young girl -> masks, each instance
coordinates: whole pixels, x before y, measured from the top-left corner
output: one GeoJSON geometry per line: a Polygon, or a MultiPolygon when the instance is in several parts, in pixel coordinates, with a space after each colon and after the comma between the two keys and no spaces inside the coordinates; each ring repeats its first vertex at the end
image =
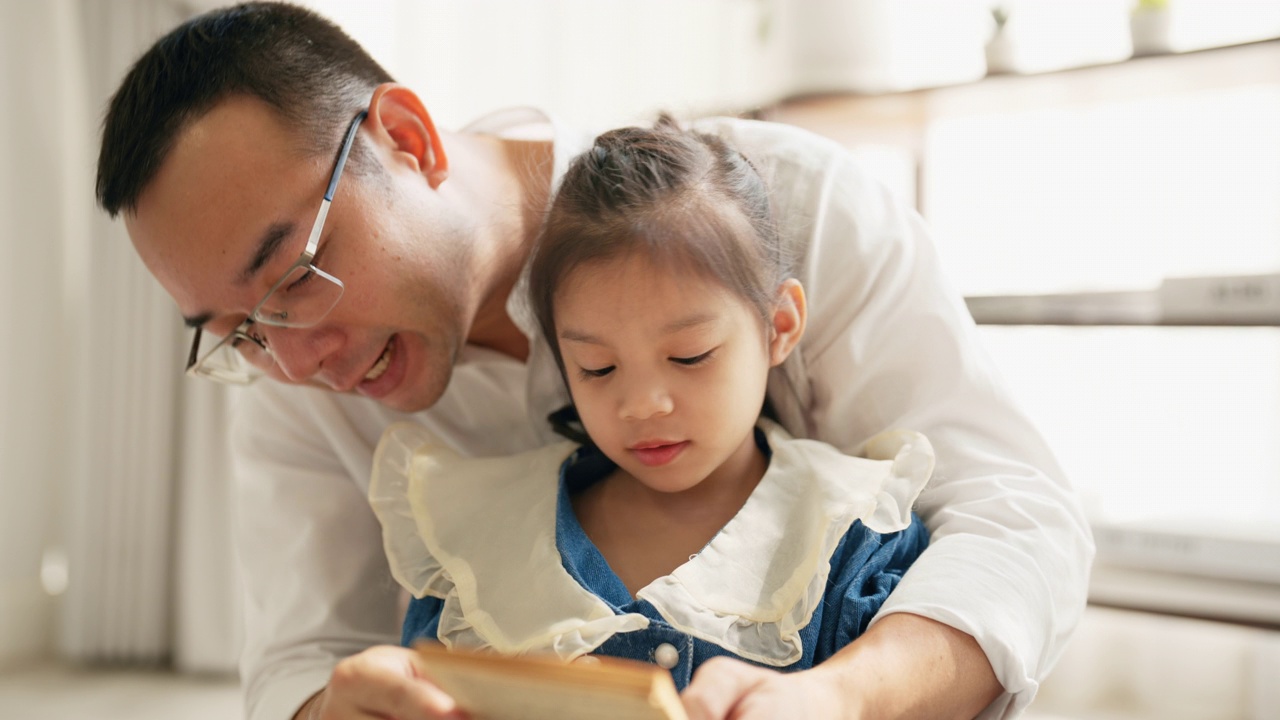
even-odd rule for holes
{"type": "Polygon", "coordinates": [[[717,137],[687,132],[665,117],[653,129],[629,128],[607,133],[572,164],[554,201],[527,277],[531,301],[564,379],[586,436],[510,458],[463,458],[419,426],[400,424],[387,430],[378,448],[370,496],[381,521],[393,574],[414,596],[404,625],[404,642],[431,637],[451,647],[485,648],[508,654],[548,652],[569,660],[596,653],[649,660],[670,670],[680,689],[707,659],[723,656],[783,672],[811,668],[857,638],[927,542],[927,532],[909,511],[934,466],[928,440],[907,430],[884,433],[868,443],[868,459],[849,457],[822,443],[793,437],[762,415],[767,376],[797,345],[806,324],[805,296],[774,230],[765,184],[745,158],[717,137]]]}

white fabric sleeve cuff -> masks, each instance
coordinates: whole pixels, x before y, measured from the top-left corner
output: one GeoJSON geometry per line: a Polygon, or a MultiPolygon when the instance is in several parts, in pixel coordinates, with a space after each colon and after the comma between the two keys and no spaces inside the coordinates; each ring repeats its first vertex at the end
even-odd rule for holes
{"type": "Polygon", "coordinates": [[[273,677],[270,681],[262,684],[251,706],[246,707],[246,720],[290,720],[298,710],[308,699],[326,686],[332,673],[332,668],[327,666],[290,670],[288,675],[273,677]]]}
{"type": "Polygon", "coordinates": [[[1046,637],[1054,608],[1062,604],[1054,595],[1051,584],[1031,558],[1010,552],[1009,544],[977,535],[951,535],[936,539],[906,574],[871,624],[892,613],[903,612],[925,617],[957,629],[975,638],[984,652],[1005,692],[979,715],[980,720],[1006,720],[1016,717],[1034,700],[1044,668],[1049,647],[1062,644],[1046,637]]]}

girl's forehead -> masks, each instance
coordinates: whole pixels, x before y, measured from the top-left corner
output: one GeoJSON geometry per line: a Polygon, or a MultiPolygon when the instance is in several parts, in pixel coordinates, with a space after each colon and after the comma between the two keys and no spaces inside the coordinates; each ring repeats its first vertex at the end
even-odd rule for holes
{"type": "Polygon", "coordinates": [[[717,278],[689,263],[670,258],[655,257],[642,252],[628,252],[624,254],[584,261],[563,274],[556,300],[583,290],[615,294],[656,292],[660,288],[667,294],[700,291],[717,293],[727,291],[717,278]]]}
{"type": "Polygon", "coordinates": [[[624,325],[687,325],[690,317],[709,318],[744,311],[752,313],[750,304],[726,287],[718,279],[687,268],[633,261],[594,262],[576,269],[556,294],[555,312],[560,322],[586,323],[615,330],[624,325]]]}

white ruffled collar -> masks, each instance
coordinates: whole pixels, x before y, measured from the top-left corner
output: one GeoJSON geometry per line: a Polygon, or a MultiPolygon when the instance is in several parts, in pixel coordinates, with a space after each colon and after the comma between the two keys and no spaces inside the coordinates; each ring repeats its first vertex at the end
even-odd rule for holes
{"type": "MultiPolygon", "coordinates": [[[[505,458],[463,458],[442,445],[420,426],[401,424],[388,429],[376,453],[370,500],[384,527],[384,543],[395,578],[419,597],[429,595],[444,599],[439,635],[444,644],[490,648],[508,654],[550,650],[566,660],[590,652],[616,633],[646,628],[650,620],[584,588],[565,567],[598,563],[613,576],[577,522],[560,487],[561,468],[577,447],[568,442],[505,458]]],[[[880,533],[896,532],[910,524],[910,508],[932,472],[933,451],[925,437],[902,430],[879,435],[867,447],[876,460],[845,456],[826,444],[789,437],[778,425],[761,420],[772,455],[768,471],[741,510],[702,551],[668,575],[654,581],[636,594],[676,629],[720,646],[739,656],[773,666],[789,666],[802,656],[799,634],[823,600],[831,554],[855,520],[880,533]]]]}

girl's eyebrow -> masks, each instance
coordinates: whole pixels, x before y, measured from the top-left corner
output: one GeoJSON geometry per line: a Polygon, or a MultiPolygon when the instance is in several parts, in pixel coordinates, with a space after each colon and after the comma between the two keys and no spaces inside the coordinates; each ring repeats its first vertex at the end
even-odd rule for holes
{"type": "Polygon", "coordinates": [[[589,334],[571,329],[566,329],[559,332],[560,339],[575,342],[598,345],[604,345],[603,340],[589,334]]]}
{"type": "Polygon", "coordinates": [[[696,326],[712,323],[717,320],[717,316],[712,313],[694,313],[669,323],[663,327],[663,334],[670,334],[696,326]]]}
{"type": "MultiPolygon", "coordinates": [[[[665,324],[660,332],[665,335],[673,334],[690,328],[713,323],[718,319],[714,313],[694,313],[665,324]]],[[[603,339],[585,332],[569,328],[558,331],[559,338],[566,341],[597,345],[608,345],[603,339]]]]}

